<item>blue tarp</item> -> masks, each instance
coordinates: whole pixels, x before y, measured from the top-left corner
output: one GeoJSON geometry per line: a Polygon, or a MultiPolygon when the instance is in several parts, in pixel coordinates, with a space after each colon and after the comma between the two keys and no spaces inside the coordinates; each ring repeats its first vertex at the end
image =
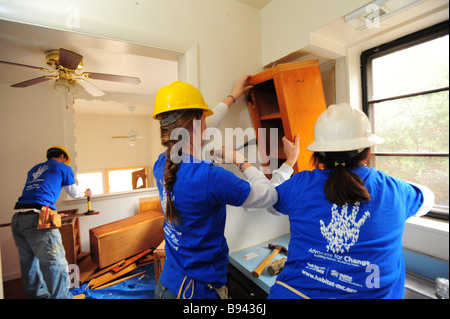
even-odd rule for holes
{"type": "Polygon", "coordinates": [[[74,288],[70,290],[74,296],[82,293],[86,293],[86,299],[153,299],[156,286],[153,263],[145,266],[140,267],[132,272],[125,275],[127,276],[141,272],[146,271],[145,273],[116,284],[116,285],[100,289],[86,289],[88,282],[80,286],[80,288],[74,288]]]}

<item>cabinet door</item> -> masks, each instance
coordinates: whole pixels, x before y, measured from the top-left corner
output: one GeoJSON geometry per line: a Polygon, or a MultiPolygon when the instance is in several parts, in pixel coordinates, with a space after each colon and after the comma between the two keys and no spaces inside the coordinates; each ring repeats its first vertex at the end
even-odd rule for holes
{"type": "Polygon", "coordinates": [[[300,149],[300,153],[297,162],[296,172],[313,168],[310,163],[312,153],[305,148],[314,141],[314,128],[315,122],[321,113],[326,109],[326,105],[319,66],[315,65],[288,71],[280,72],[275,75],[275,85],[285,134],[288,139],[293,140],[295,135],[299,135],[300,149]]]}

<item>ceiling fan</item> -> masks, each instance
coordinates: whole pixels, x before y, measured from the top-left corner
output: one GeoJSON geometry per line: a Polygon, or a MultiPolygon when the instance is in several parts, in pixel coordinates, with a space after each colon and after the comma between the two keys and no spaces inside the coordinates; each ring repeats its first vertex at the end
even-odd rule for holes
{"type": "Polygon", "coordinates": [[[128,142],[130,146],[136,146],[137,140],[137,139],[150,138],[150,136],[142,136],[138,135],[136,131],[134,131],[134,122],[133,111],[135,110],[135,106],[131,106],[127,106],[131,113],[131,131],[127,134],[129,135],[118,136],[114,136],[111,138],[115,139],[126,138],[130,140],[128,142]]]}
{"type": "Polygon", "coordinates": [[[53,68],[53,70],[35,66],[0,60],[0,63],[35,69],[46,72],[51,74],[35,78],[11,85],[11,87],[21,88],[26,87],[54,79],[53,89],[58,93],[67,94],[77,83],[88,93],[96,97],[106,94],[85,79],[111,81],[138,85],[141,82],[139,78],[127,76],[89,72],[84,72],[80,74],[75,73],[83,68],[83,56],[77,53],[62,48],[51,50],[45,52],[45,59],[47,64],[53,68]]]}

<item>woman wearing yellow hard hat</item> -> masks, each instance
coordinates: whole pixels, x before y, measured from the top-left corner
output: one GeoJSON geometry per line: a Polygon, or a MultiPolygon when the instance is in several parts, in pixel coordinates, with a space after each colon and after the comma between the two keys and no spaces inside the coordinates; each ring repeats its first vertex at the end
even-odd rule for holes
{"type": "MultiPolygon", "coordinates": [[[[248,76],[244,76],[235,83],[232,93],[228,96],[212,110],[208,108],[200,92],[193,85],[178,81],[160,89],[156,95],[154,118],[160,120],[161,130],[161,144],[167,148],[159,157],[154,166],[153,171],[157,184],[165,217],[164,227],[166,259],[155,293],[155,298],[227,298],[227,290],[225,286],[227,278],[228,248],[224,233],[226,214],[226,205],[250,207],[265,207],[273,205],[277,199],[274,187],[268,179],[257,169],[250,164],[243,155],[233,150],[223,148],[218,156],[237,165],[248,180],[240,179],[231,172],[195,157],[197,152],[194,135],[203,133],[208,126],[217,126],[226,114],[230,106],[249,88],[246,84],[248,76]],[[179,138],[180,130],[187,133],[187,138],[179,138]],[[184,141],[186,145],[181,148],[176,144],[184,141]]],[[[298,154],[298,144],[289,143],[285,149],[289,161],[295,162],[298,154]]],[[[292,167],[285,165],[274,173],[281,180],[288,179],[292,172],[292,167]]]]}
{"type": "Polygon", "coordinates": [[[382,172],[365,166],[370,154],[370,147],[383,143],[383,139],[373,134],[369,120],[363,112],[344,103],[329,106],[317,119],[314,129],[314,141],[306,148],[313,152],[312,161],[318,169],[300,172],[284,183],[276,187],[279,199],[274,208],[278,211],[289,216],[291,234],[289,246],[289,255],[282,271],[277,278],[276,284],[271,287],[269,298],[287,299],[296,298],[328,299],[333,298],[404,298],[405,269],[402,252],[402,236],[406,219],[414,215],[419,216],[427,213],[433,204],[434,196],[430,189],[425,186],[405,182],[389,176],[382,172]]]}

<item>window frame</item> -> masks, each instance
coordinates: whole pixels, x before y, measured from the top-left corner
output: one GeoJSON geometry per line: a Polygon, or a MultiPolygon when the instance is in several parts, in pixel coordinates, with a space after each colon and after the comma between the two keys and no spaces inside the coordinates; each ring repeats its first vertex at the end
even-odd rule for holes
{"type": "Polygon", "coordinates": [[[81,171],[77,172],[77,174],[76,178],[77,178],[79,174],[98,173],[102,173],[103,193],[101,194],[96,194],[99,195],[104,195],[120,193],[127,192],[131,192],[139,188],[118,192],[111,192],[110,190],[109,179],[109,173],[112,172],[117,171],[136,170],[140,170],[144,169],[146,177],[144,181],[144,188],[148,188],[150,184],[150,182],[148,172],[148,166],[144,165],[140,166],[125,167],[117,168],[113,168],[93,170],[85,171],[81,171]]]}
{"type": "MultiPolygon", "coordinates": [[[[424,43],[449,34],[449,20],[443,22],[430,27],[405,36],[384,44],[369,49],[362,52],[360,57],[361,69],[362,101],[363,111],[369,118],[372,123],[372,127],[375,127],[373,122],[374,120],[373,108],[369,105],[378,103],[422,95],[446,91],[449,91],[449,86],[446,87],[400,95],[387,97],[380,99],[369,99],[372,95],[372,61],[377,58],[414,46],[424,43]]],[[[435,157],[449,157],[449,152],[431,152],[427,153],[413,152],[372,152],[370,160],[370,165],[376,167],[376,156],[402,156],[435,157]]],[[[447,220],[449,220],[449,207],[440,205],[435,205],[425,217],[447,220]]]]}

